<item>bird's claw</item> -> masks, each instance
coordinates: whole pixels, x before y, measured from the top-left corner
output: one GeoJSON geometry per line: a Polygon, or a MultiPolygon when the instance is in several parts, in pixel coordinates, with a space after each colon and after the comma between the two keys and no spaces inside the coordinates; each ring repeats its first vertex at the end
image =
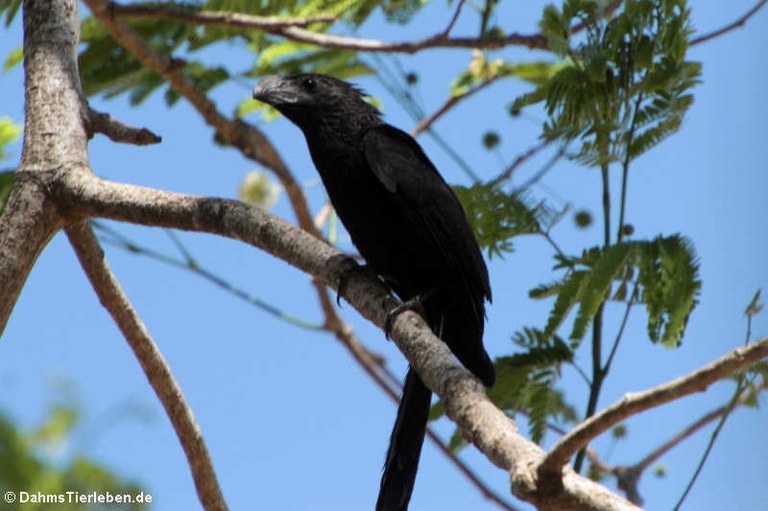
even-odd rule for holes
{"type": "Polygon", "coordinates": [[[385,319],[384,328],[385,338],[390,340],[390,334],[395,321],[400,314],[409,310],[418,314],[424,318],[426,318],[426,313],[423,304],[423,300],[421,295],[418,295],[396,306],[387,313],[385,319]]]}
{"type": "Polygon", "coordinates": [[[341,307],[341,296],[345,293],[349,281],[352,275],[356,273],[363,273],[368,274],[378,279],[378,275],[367,265],[360,265],[350,259],[353,264],[341,272],[339,276],[336,297],[336,302],[339,307],[341,307]]]}

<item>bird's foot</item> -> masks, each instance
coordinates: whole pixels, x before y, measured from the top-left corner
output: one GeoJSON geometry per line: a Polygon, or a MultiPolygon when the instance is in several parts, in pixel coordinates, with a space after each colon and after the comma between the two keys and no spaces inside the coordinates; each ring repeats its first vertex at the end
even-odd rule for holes
{"type": "Polygon", "coordinates": [[[384,329],[385,337],[389,339],[394,322],[400,314],[409,310],[418,314],[426,320],[426,312],[423,304],[435,293],[431,291],[426,293],[417,295],[398,305],[388,312],[385,319],[384,329]]]}
{"type": "Polygon", "coordinates": [[[341,307],[341,297],[346,291],[347,286],[350,279],[354,274],[365,274],[375,279],[379,280],[379,276],[371,267],[366,264],[360,265],[350,258],[351,265],[340,273],[338,282],[336,298],[336,302],[339,307],[341,307]]]}

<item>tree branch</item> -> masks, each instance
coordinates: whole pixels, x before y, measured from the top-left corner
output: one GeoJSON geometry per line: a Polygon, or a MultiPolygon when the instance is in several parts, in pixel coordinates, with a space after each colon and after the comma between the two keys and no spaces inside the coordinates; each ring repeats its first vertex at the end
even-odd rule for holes
{"type": "Polygon", "coordinates": [[[271,170],[280,181],[290,201],[301,227],[318,236],[301,188],[273,146],[263,134],[251,125],[238,119],[232,120],[223,115],[195,82],[183,73],[170,57],[157,53],[146,41],[124,22],[111,16],[110,2],[103,0],[85,0],[86,4],[94,15],[118,42],[134,55],[145,67],[159,74],[168,82],[170,86],[190,103],[210,126],[228,143],[241,151],[243,155],[271,170]]]}
{"type": "Polygon", "coordinates": [[[64,229],[89,280],[101,303],[112,317],[134,353],[155,393],[162,404],[172,424],[187,457],[200,501],[206,510],[225,511],[227,507],[220,489],[209,453],[196,420],[173,374],[142,321],[121,288],[104,258],[104,254],[87,220],[79,220],[64,229]]]}
{"type": "Polygon", "coordinates": [[[147,145],[156,144],[161,142],[162,138],[146,128],[137,128],[129,126],[111,117],[109,114],[96,111],[95,109],[89,107],[86,125],[88,129],[88,135],[90,139],[96,133],[102,133],[115,142],[119,142],[137,145],[147,145]]]}
{"type": "Polygon", "coordinates": [[[161,18],[199,25],[213,25],[262,30],[273,30],[292,26],[305,27],[317,23],[330,23],[336,21],[336,17],[329,15],[324,15],[295,18],[266,17],[223,11],[196,11],[168,5],[148,4],[132,4],[124,5],[109,1],[107,6],[111,16],[129,18],[161,18]]]}
{"type": "MultiPolygon", "coordinates": [[[[640,461],[631,466],[636,467],[641,471],[646,469],[653,463],[670,450],[708,424],[712,422],[736,407],[745,405],[750,395],[749,389],[745,389],[737,401],[729,403],[709,412],[675,435],[655,449],[640,461]]],[[[752,389],[752,391],[760,390],[765,388],[765,381],[756,389],[752,389]]]]}
{"type": "MultiPolygon", "coordinates": [[[[237,287],[199,264],[183,246],[179,247],[184,255],[182,260],[139,244],[127,238],[105,225],[93,223],[93,227],[105,234],[97,237],[101,242],[109,244],[133,254],[143,255],[165,264],[188,271],[206,280],[245,302],[279,318],[292,325],[316,331],[321,330],[333,334],[351,354],[354,359],[374,381],[374,382],[396,405],[399,401],[402,386],[397,376],[387,369],[384,357],[370,350],[355,334],[352,327],[336,315],[334,307],[330,307],[331,315],[326,315],[326,322],[320,325],[292,315],[273,306],[237,287]]],[[[515,511],[514,507],[485,484],[470,467],[448,448],[447,443],[428,426],[427,435],[437,448],[482,495],[506,511],[515,511]]]]}
{"type": "Polygon", "coordinates": [[[768,0],[760,0],[748,11],[743,16],[719,29],[716,30],[695,38],[689,42],[689,46],[693,46],[713,39],[738,28],[744,27],[751,17],[752,17],[768,3],[768,0]]]}
{"type": "Polygon", "coordinates": [[[542,474],[558,472],[574,453],[581,449],[591,440],[628,417],[698,391],[704,391],[709,385],[758,360],[768,357],[768,337],[747,346],[736,349],[717,360],[692,373],[662,385],[637,393],[626,394],[622,399],[579,424],[558,442],[549,452],[539,469],[542,474]]]}
{"type": "MultiPolygon", "coordinates": [[[[197,13],[170,6],[157,7],[149,6],[141,9],[141,16],[158,18],[182,20],[186,22],[196,24],[238,26],[248,26],[295,41],[318,45],[326,48],[369,52],[412,53],[431,48],[497,49],[509,46],[522,46],[531,49],[547,49],[547,39],[539,34],[524,35],[513,33],[503,37],[493,38],[450,37],[447,30],[442,31],[432,36],[412,41],[393,42],[336,35],[311,31],[300,27],[301,23],[283,23],[267,22],[268,18],[249,17],[242,19],[244,15],[220,11],[215,13],[197,13]],[[249,25],[244,21],[250,21],[257,24],[249,25]]],[[[102,16],[112,18],[111,13],[131,15],[126,8],[105,0],[85,0],[92,12],[96,6],[100,13],[93,12],[104,23],[102,16]]]]}
{"type": "Polygon", "coordinates": [[[496,77],[485,81],[473,88],[462,94],[450,96],[435,112],[420,120],[414,128],[410,131],[411,136],[416,137],[425,131],[429,130],[434,122],[435,122],[460,102],[479,92],[501,77],[496,77]]]}
{"type": "Polygon", "coordinates": [[[617,485],[627,496],[630,501],[638,505],[643,505],[643,500],[638,488],[640,480],[644,472],[648,467],[662,456],[708,424],[718,419],[738,406],[744,406],[751,397],[752,392],[758,392],[765,388],[765,381],[753,388],[743,390],[738,399],[709,412],[673,436],[651,452],[640,461],[632,465],[620,465],[614,466],[600,460],[596,452],[588,447],[587,451],[592,467],[598,471],[616,477],[617,485]]]}
{"type": "MultiPolygon", "coordinates": [[[[215,106],[199,88],[176,67],[168,57],[158,54],[137,34],[120,20],[113,19],[110,15],[110,9],[117,14],[130,14],[123,8],[118,6],[118,10],[111,6],[116,4],[99,0],[85,0],[95,17],[110,31],[117,41],[131,51],[143,65],[164,77],[172,87],[190,102],[207,122],[231,144],[241,150],[244,155],[260,163],[273,171],[286,191],[301,227],[319,237],[319,232],[310,214],[300,187],[271,144],[262,133],[243,121],[228,119],[216,110],[215,106]]],[[[370,353],[357,340],[351,328],[339,318],[323,283],[312,280],[325,317],[324,327],[340,341],[354,358],[382,389],[397,401],[399,396],[383,384],[375,374],[370,353]]],[[[232,13],[204,13],[202,24],[223,24],[228,20],[240,20],[235,23],[259,22],[265,30],[269,24],[265,18],[245,17],[232,13]]],[[[451,461],[459,468],[482,493],[507,510],[511,507],[480,482],[459,459],[449,453],[451,461]]],[[[132,14],[153,15],[154,7],[138,6],[132,14]]],[[[179,10],[171,7],[163,7],[157,17],[179,10]]],[[[431,434],[432,438],[443,452],[447,452],[438,436],[431,434]]],[[[191,22],[190,15],[197,16],[183,10],[184,18],[191,22]]],[[[277,23],[270,26],[278,27],[277,23]]]]}
{"type": "Polygon", "coordinates": [[[46,175],[68,166],[85,164],[87,138],[82,123],[80,93],[76,60],[79,25],[77,3],[73,0],[54,2],[43,0],[28,0],[24,3],[23,14],[24,35],[25,109],[24,135],[21,161],[14,178],[13,188],[0,218],[0,280],[2,287],[0,294],[0,334],[2,334],[24,284],[39,254],[62,224],[58,212],[47,196],[47,190],[43,182],[46,175]],[[56,119],[56,128],[51,127],[51,119],[56,119]]]}
{"type": "MultiPolygon", "coordinates": [[[[135,16],[172,19],[194,24],[217,25],[254,28],[295,41],[312,44],[326,48],[367,52],[406,53],[412,54],[422,50],[435,48],[498,49],[510,46],[520,46],[532,49],[548,50],[548,43],[545,37],[540,34],[526,34],[512,33],[502,37],[450,37],[450,32],[463,5],[460,1],[447,28],[435,35],[411,41],[393,42],[336,35],[308,30],[300,27],[311,23],[301,23],[308,20],[303,18],[291,20],[264,18],[223,11],[209,12],[193,12],[170,6],[156,6],[128,7],[104,0],[85,0],[93,11],[93,4],[101,5],[99,10],[108,15],[112,13],[118,16],[135,16]]],[[[620,5],[622,0],[615,0],[603,10],[603,16],[611,15],[620,5]]],[[[576,33],[584,29],[586,25],[579,23],[572,28],[572,33],[576,33]]],[[[317,19],[314,21],[332,21],[325,19],[317,19]]]]}
{"type": "MultiPolygon", "coordinates": [[[[53,187],[55,196],[60,203],[82,214],[147,225],[206,232],[244,241],[273,255],[335,287],[342,274],[347,276],[343,297],[367,319],[383,329],[388,311],[397,304],[380,282],[360,272],[348,272],[356,263],[322,241],[286,222],[238,201],[196,197],[105,181],[89,173],[69,173],[53,187]]],[[[514,493],[520,498],[541,506],[556,505],[563,509],[586,509],[637,509],[605,488],[570,471],[554,479],[540,481],[533,470],[545,454],[538,446],[518,434],[515,423],[488,400],[480,383],[455,360],[447,346],[436,338],[424,321],[416,313],[405,312],[395,320],[391,331],[392,337],[428,386],[444,400],[448,416],[456,423],[466,438],[473,443],[496,465],[511,472],[514,493]]]]}
{"type": "MultiPolygon", "coordinates": [[[[513,162],[501,173],[491,181],[491,184],[498,186],[511,178],[513,174],[521,165],[547,147],[552,141],[545,140],[531,147],[526,151],[517,156],[513,162]]],[[[525,189],[532,185],[535,181],[531,180],[530,184],[526,184],[520,187],[521,189],[525,189]]],[[[563,151],[561,150],[558,155],[558,158],[563,151]]],[[[549,164],[544,168],[548,170],[549,164]]]]}

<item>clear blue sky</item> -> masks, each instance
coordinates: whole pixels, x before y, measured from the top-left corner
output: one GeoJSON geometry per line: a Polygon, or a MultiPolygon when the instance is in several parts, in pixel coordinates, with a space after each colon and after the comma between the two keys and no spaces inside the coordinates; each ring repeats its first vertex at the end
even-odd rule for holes
{"type": "MultiPolygon", "coordinates": [[[[231,509],[318,510],[372,509],[395,408],[330,335],[306,332],[269,316],[188,274],[109,247],[107,257],[171,365],[201,425],[231,509]]],[[[746,27],[692,49],[689,57],[704,63],[703,82],[681,132],[638,161],[631,174],[628,219],[639,238],[682,232],[693,240],[700,256],[704,287],[682,348],[671,352],[646,341],[643,314],[633,316],[600,405],[605,406],[628,391],[642,390],[698,367],[744,342],[744,308],[758,287],[767,289],[768,181],[767,97],[768,13],[760,12],[746,27]]],[[[39,258],[0,343],[0,409],[25,426],[37,424],[56,395],[52,381],[67,380],[83,412],[82,425],[62,456],[82,451],[150,490],[158,511],[199,508],[185,459],[166,417],[121,336],[95,298],[65,239],[59,234],[39,258]]],[[[123,99],[93,105],[131,124],[145,126],[164,136],[162,145],[142,148],[116,145],[100,136],[90,144],[92,166],[99,175],[115,180],[193,194],[234,197],[242,175],[255,167],[233,150],[214,147],[211,132],[184,102],[168,111],[158,95],[136,110],[123,99]]],[[[727,424],[685,508],[759,510],[768,507],[768,444],[765,440],[766,411],[737,410],[727,424]]],[[[482,150],[481,134],[490,127],[502,134],[501,156],[507,162],[535,143],[542,118],[534,113],[512,120],[502,106],[527,89],[525,84],[506,81],[463,104],[437,124],[438,132],[486,179],[501,171],[500,155],[482,150]]],[[[203,235],[180,235],[201,264],[288,312],[319,321],[320,313],[306,275],[248,246],[203,235]]],[[[551,279],[552,255],[540,239],[523,239],[506,259],[490,262],[495,301],[489,312],[486,343],[493,356],[511,352],[510,333],[526,325],[542,325],[551,303],[530,303],[527,290],[551,279]]],[[[629,438],[614,447],[604,438],[595,443],[612,463],[633,463],[676,431],[729,398],[733,385],[717,384],[707,392],[629,420],[629,438]]],[[[427,443],[412,503],[413,510],[494,510],[432,446],[427,443]]],[[[662,459],[670,474],[663,480],[647,474],[640,487],[649,509],[669,509],[681,493],[710,435],[699,434],[662,459]]],[[[421,73],[420,97],[429,113],[447,98],[449,80],[468,63],[470,52],[435,50],[413,57],[398,57],[404,67],[421,73]]],[[[543,198],[567,197],[576,207],[598,212],[599,182],[595,172],[561,162],[534,192],[543,198]]],[[[299,131],[282,120],[262,126],[300,180],[311,184],[317,179],[299,131]]],[[[397,40],[431,34],[443,27],[449,16],[442,2],[434,2],[407,27],[391,27],[375,17],[361,31],[366,36],[397,40]]],[[[754,2],[742,0],[727,2],[691,2],[694,26],[705,33],[741,16],[754,2]]],[[[399,375],[406,369],[401,355],[347,305],[342,312],[368,346],[384,355],[399,375]]],[[[0,77],[0,115],[23,120],[22,72],[19,67],[0,77]]],[[[543,3],[522,7],[509,1],[500,18],[507,29],[532,32],[543,3]]],[[[599,243],[599,230],[577,231],[568,218],[552,233],[568,252],[599,243]]],[[[358,83],[382,100],[388,121],[409,130],[415,123],[376,81],[367,77],[358,83]]],[[[469,448],[461,454],[496,491],[506,493],[507,476],[469,448]]],[[[450,182],[467,182],[460,170],[428,137],[420,142],[450,182]]],[[[112,225],[138,241],[172,252],[169,238],[159,230],[112,225]]],[[[239,47],[221,46],[206,55],[243,70],[253,57],[239,47]]],[[[225,113],[250,93],[250,83],[218,89],[214,97],[225,113]]],[[[583,381],[568,372],[562,384],[580,411],[587,396],[583,381]]],[[[11,29],[0,32],[1,55],[22,44],[19,19],[11,29]]],[[[518,183],[537,171],[548,157],[542,154],[521,170],[518,183]]],[[[467,9],[455,32],[470,33],[477,21],[467,9]]],[[[768,313],[755,319],[754,336],[768,335],[768,313]]],[[[501,55],[529,60],[546,56],[511,48],[501,55]]],[[[273,212],[293,220],[283,197],[273,212]]],[[[315,208],[323,199],[316,185],[308,190],[315,208]]],[[[447,421],[437,425],[446,439],[453,429],[447,421]]]]}

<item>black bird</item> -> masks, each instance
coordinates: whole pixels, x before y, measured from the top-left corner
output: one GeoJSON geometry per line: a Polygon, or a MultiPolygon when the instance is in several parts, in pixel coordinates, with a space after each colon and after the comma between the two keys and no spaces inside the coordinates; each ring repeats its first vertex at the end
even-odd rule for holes
{"type": "MultiPolygon", "coordinates": [[[[383,122],[379,111],[364,100],[364,93],[348,83],[325,75],[304,74],[288,77],[272,76],[264,78],[253,91],[253,98],[271,105],[301,129],[304,134],[313,160],[335,209],[364,260],[402,301],[419,301],[429,325],[463,364],[487,386],[492,386],[495,379],[494,367],[483,346],[485,300],[492,300],[487,270],[479,246],[458,200],[416,141],[408,134],[383,122]]],[[[388,449],[376,511],[406,511],[412,493],[431,402],[431,393],[413,369],[409,369],[388,449]]]]}

